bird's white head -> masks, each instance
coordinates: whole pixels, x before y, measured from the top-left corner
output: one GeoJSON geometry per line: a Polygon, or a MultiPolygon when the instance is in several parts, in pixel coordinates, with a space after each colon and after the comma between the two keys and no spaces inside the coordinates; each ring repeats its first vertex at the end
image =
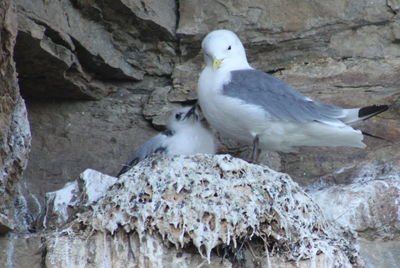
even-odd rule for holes
{"type": "Polygon", "coordinates": [[[169,119],[168,126],[168,128],[172,130],[177,131],[183,128],[192,126],[196,124],[200,123],[198,111],[196,110],[196,106],[192,106],[187,107],[184,107],[177,110],[173,112],[169,119]]]}
{"type": "Polygon", "coordinates": [[[202,43],[202,47],[204,54],[204,59],[207,66],[213,68],[214,70],[223,69],[233,70],[250,68],[247,59],[244,47],[237,35],[231,31],[227,30],[216,30],[211,32],[203,39],[202,43]]]}

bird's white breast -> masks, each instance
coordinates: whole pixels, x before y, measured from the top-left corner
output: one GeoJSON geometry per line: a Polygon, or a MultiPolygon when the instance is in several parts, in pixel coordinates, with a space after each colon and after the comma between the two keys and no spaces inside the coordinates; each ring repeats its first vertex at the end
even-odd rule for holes
{"type": "Polygon", "coordinates": [[[180,129],[172,136],[169,142],[168,149],[168,154],[177,154],[190,155],[200,153],[211,154],[215,154],[215,145],[213,135],[206,129],[202,126],[200,122],[194,123],[196,124],[186,126],[180,129]]]}
{"type": "Polygon", "coordinates": [[[226,96],[222,94],[223,85],[229,83],[231,78],[230,71],[220,70],[215,71],[208,67],[206,67],[199,78],[198,93],[199,102],[205,117],[211,125],[214,128],[226,136],[237,139],[244,142],[251,143],[255,135],[263,132],[266,126],[266,113],[262,108],[254,105],[246,104],[241,99],[226,96]]]}

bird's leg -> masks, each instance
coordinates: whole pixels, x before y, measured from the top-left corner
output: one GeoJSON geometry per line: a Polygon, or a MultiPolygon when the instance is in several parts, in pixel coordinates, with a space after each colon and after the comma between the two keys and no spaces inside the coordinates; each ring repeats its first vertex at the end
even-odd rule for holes
{"type": "Polygon", "coordinates": [[[253,147],[251,156],[250,161],[252,163],[253,163],[257,162],[261,151],[262,150],[258,148],[259,146],[259,139],[258,135],[256,135],[253,141],[253,147]]]}
{"type": "Polygon", "coordinates": [[[257,151],[255,163],[258,163],[259,162],[259,158],[262,150],[259,148],[258,147],[257,151]]]}

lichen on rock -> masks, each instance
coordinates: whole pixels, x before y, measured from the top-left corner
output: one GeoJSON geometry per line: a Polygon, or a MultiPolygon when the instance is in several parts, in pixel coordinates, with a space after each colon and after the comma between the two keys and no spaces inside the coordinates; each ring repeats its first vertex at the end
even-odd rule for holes
{"type": "Polygon", "coordinates": [[[265,166],[255,165],[227,155],[196,155],[194,156],[155,156],[141,162],[124,175],[112,186],[104,197],[91,206],[91,210],[81,215],[76,221],[97,231],[114,234],[122,229],[127,233],[136,232],[141,238],[150,234],[159,236],[180,249],[194,244],[200,254],[209,261],[213,250],[220,246],[234,248],[257,237],[263,240],[265,249],[273,256],[285,257],[289,261],[299,261],[305,259],[314,259],[319,253],[325,253],[332,265],[343,267],[357,261],[357,251],[339,229],[325,221],[320,209],[302,189],[285,174],[274,171],[265,166]]]}

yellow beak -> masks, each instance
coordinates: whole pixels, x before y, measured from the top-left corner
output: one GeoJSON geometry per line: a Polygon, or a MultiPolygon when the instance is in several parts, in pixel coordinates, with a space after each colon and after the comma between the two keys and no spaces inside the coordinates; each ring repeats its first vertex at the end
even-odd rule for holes
{"type": "Polygon", "coordinates": [[[223,59],[213,59],[213,69],[215,70],[219,69],[223,61],[223,59]]]}

